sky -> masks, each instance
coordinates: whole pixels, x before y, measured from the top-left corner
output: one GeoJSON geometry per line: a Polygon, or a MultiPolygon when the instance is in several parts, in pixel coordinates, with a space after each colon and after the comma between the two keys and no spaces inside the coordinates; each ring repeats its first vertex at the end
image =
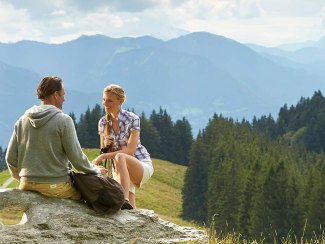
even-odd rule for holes
{"type": "Polygon", "coordinates": [[[16,42],[22,40],[33,40],[48,43],[63,43],[77,38],[82,35],[89,35],[100,34],[115,38],[124,37],[136,37],[149,35],[165,41],[193,32],[202,31],[224,36],[242,43],[253,43],[268,46],[275,46],[288,43],[299,43],[307,41],[316,41],[325,35],[325,0],[53,0],[49,1],[39,0],[0,0],[0,43],[16,42]]]}

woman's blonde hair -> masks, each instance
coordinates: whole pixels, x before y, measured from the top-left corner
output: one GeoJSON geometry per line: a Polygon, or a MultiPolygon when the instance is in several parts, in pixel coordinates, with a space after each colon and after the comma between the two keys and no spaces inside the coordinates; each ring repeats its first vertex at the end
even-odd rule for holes
{"type": "Polygon", "coordinates": [[[114,84],[112,84],[108,85],[108,86],[104,88],[103,93],[108,92],[110,92],[116,95],[118,99],[122,100],[124,102],[126,98],[125,92],[124,91],[122,87],[114,84]]]}

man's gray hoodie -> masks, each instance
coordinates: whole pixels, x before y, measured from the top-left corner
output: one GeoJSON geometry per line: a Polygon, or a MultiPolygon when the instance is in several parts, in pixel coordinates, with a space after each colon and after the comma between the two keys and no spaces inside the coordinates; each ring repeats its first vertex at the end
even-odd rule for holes
{"type": "Polygon", "coordinates": [[[6,161],[12,176],[22,181],[46,183],[59,182],[66,182],[70,181],[68,166],[70,161],[76,170],[88,173],[99,173],[99,169],[91,163],[83,152],[77,137],[73,121],[70,116],[66,115],[59,109],[51,105],[41,105],[39,106],[34,106],[27,110],[23,116],[16,122],[13,133],[8,146],[6,156],[6,161]]]}

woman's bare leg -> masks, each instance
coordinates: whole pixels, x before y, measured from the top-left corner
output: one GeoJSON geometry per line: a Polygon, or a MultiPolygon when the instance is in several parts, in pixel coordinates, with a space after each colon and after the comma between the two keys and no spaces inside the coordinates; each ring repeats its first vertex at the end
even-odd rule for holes
{"type": "Polygon", "coordinates": [[[129,192],[129,196],[130,204],[134,207],[132,208],[136,209],[135,196],[135,194],[131,192],[129,192]]]}
{"type": "Polygon", "coordinates": [[[117,153],[114,159],[116,168],[114,173],[113,176],[123,187],[125,191],[124,196],[130,200],[131,205],[135,207],[135,196],[134,194],[129,192],[130,184],[130,180],[134,185],[139,186],[143,177],[143,174],[144,170],[142,165],[139,160],[132,156],[122,153],[117,153]]]}

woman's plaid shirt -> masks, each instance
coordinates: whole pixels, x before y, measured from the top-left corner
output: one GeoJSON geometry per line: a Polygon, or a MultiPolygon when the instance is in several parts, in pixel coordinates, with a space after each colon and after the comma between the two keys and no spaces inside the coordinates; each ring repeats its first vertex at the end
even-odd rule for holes
{"type": "MultiPolygon", "coordinates": [[[[119,126],[119,130],[117,134],[115,134],[113,129],[112,128],[112,121],[107,121],[107,120],[106,116],[104,116],[99,120],[98,125],[98,131],[99,135],[103,135],[104,133],[107,122],[109,122],[111,130],[110,131],[110,136],[114,137],[115,142],[119,149],[126,147],[130,136],[131,131],[136,130],[140,131],[140,118],[135,114],[126,110],[121,109],[118,115],[119,126]]],[[[150,158],[150,155],[147,150],[141,143],[139,138],[138,144],[134,155],[137,159],[141,160],[142,159],[146,159],[150,158]]]]}

